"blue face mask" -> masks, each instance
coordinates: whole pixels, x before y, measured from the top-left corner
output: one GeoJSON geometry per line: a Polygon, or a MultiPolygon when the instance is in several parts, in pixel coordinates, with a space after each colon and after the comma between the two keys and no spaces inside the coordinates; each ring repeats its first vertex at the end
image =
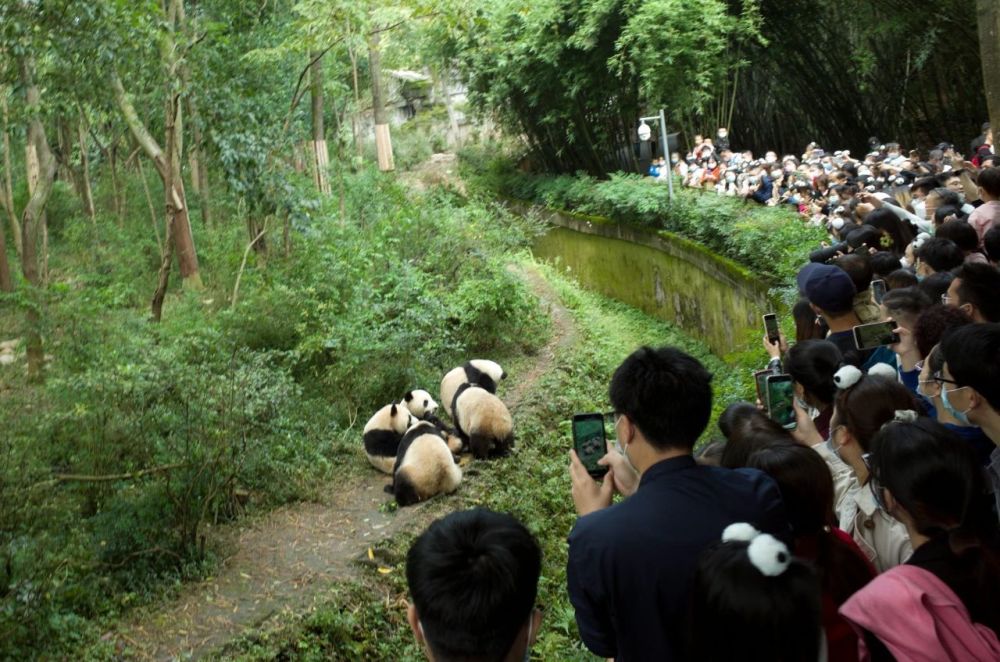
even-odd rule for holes
{"type": "MultiPolygon", "coordinates": [[[[968,410],[962,411],[957,410],[949,401],[949,389],[942,387],[941,390],[941,397],[942,403],[946,411],[956,419],[962,426],[970,426],[972,425],[968,418],[967,414],[968,410]]],[[[960,387],[952,390],[960,390],[968,387],[960,387]]]]}
{"type": "Polygon", "coordinates": [[[829,436],[825,443],[828,450],[832,453],[839,459],[843,459],[840,455],[839,448],[834,439],[836,431],[843,426],[837,426],[830,429],[829,436]]]}

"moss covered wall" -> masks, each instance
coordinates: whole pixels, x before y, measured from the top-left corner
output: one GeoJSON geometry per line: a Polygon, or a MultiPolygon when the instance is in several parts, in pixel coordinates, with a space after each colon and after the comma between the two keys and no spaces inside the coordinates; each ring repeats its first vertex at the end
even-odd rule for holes
{"type": "Polygon", "coordinates": [[[718,356],[724,356],[742,347],[749,331],[761,328],[761,315],[772,308],[767,284],[732,262],[713,253],[699,245],[668,233],[654,233],[616,224],[604,219],[577,216],[545,209],[543,214],[554,227],[536,241],[533,251],[538,258],[568,267],[575,278],[585,286],[678,325],[687,333],[706,342],[718,356]]]}

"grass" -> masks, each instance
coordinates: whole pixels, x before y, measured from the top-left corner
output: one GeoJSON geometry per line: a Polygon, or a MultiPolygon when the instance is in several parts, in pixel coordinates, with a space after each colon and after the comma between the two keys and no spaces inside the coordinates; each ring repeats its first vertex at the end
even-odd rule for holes
{"type": "MultiPolygon", "coordinates": [[[[551,368],[541,376],[514,415],[519,442],[511,458],[473,465],[457,494],[442,498],[449,511],[481,506],[515,515],[536,535],[544,552],[538,602],[544,613],[543,625],[533,652],[535,659],[595,660],[580,644],[572,610],[565,589],[566,538],[575,520],[567,470],[567,451],[570,446],[569,420],[574,412],[608,410],[607,387],[612,371],[635,348],[644,344],[677,346],[698,357],[715,376],[716,412],[733,399],[747,396],[745,382],[702,344],[679,332],[676,328],[619,303],[584,290],[551,266],[533,264],[557,293],[572,315],[576,332],[575,341],[557,351],[551,368]]],[[[234,642],[214,655],[214,659],[252,661],[276,659],[288,660],[421,659],[405,619],[405,556],[414,536],[401,534],[383,543],[375,551],[386,573],[371,565],[359,565],[359,580],[333,587],[307,612],[277,621],[234,642]]],[[[510,365],[511,381],[501,387],[500,395],[515,385],[527,362],[519,360],[510,365]]],[[[357,470],[369,470],[359,460],[357,470]]]]}

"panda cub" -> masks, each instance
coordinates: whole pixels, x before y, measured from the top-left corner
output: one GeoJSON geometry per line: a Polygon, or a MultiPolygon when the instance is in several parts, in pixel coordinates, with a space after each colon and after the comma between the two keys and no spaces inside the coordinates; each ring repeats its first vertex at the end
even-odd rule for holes
{"type": "Polygon", "coordinates": [[[393,493],[399,506],[408,506],[430,498],[438,494],[455,492],[462,480],[462,473],[452,453],[441,434],[431,422],[421,421],[413,425],[406,433],[400,443],[394,467],[392,485],[386,487],[386,491],[393,493]]]}
{"type": "Polygon", "coordinates": [[[363,431],[363,442],[370,463],[378,470],[388,474],[393,473],[393,468],[400,443],[406,431],[415,421],[406,406],[399,404],[392,404],[385,406],[377,411],[366,424],[363,431]]]}
{"type": "Polygon", "coordinates": [[[463,384],[458,389],[454,398],[454,419],[457,430],[463,442],[468,443],[473,455],[477,458],[495,457],[507,454],[514,445],[513,424],[509,410],[499,398],[481,387],[463,384]]]}
{"type": "Polygon", "coordinates": [[[506,374],[499,364],[491,360],[475,359],[467,362],[462,366],[454,368],[446,374],[442,380],[440,390],[441,399],[449,416],[454,420],[454,399],[460,386],[464,384],[469,384],[480,387],[492,394],[496,393],[498,382],[506,378],[506,374]]]}

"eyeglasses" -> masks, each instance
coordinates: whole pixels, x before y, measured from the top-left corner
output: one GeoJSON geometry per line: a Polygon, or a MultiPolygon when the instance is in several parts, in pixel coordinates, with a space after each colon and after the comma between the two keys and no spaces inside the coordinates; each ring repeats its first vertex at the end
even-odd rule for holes
{"type": "Polygon", "coordinates": [[[952,384],[958,386],[958,384],[956,381],[949,379],[943,377],[941,371],[935,371],[932,376],[932,380],[940,385],[944,383],[952,384]]]}

